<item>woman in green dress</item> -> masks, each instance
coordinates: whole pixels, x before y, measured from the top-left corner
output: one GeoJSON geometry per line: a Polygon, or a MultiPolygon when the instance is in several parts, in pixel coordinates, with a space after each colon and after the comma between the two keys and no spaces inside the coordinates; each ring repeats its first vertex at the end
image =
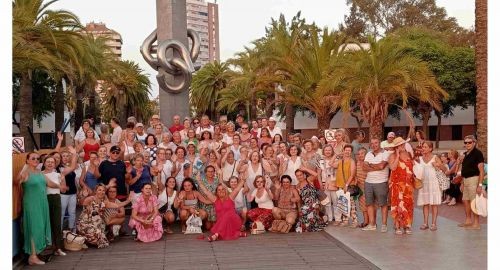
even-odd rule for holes
{"type": "Polygon", "coordinates": [[[46,187],[55,188],[59,188],[59,185],[49,180],[37,167],[40,161],[40,156],[36,153],[29,153],[27,156],[26,164],[21,171],[18,177],[18,181],[22,185],[23,191],[23,220],[24,242],[24,249],[27,254],[30,254],[28,261],[30,265],[39,265],[46,263],[39,259],[37,254],[43,251],[47,245],[51,244],[51,233],[49,212],[46,191],[46,187]]]}

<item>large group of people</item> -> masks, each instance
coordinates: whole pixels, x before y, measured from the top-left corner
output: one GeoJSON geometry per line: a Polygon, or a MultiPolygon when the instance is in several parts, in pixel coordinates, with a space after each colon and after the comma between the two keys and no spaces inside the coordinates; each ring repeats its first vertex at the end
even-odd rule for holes
{"type": "Polygon", "coordinates": [[[468,229],[479,229],[478,216],[472,213],[468,204],[481,189],[484,176],[484,158],[477,148],[474,136],[466,136],[464,142],[466,151],[463,156],[454,150],[437,156],[433,152],[433,143],[425,140],[423,132],[417,131],[417,141],[414,148],[407,139],[390,132],[384,141],[379,138],[369,138],[369,149],[362,146],[366,138],[361,129],[350,136],[348,130],[338,129],[330,141],[320,134],[306,139],[300,133],[284,135],[273,117],[246,122],[240,114],[233,123],[223,116],[215,123],[207,116],[191,119],[174,115],[171,127],[167,127],[155,114],[146,127],[131,116],[122,130],[118,119],[112,118],[110,128],[102,123],[99,134],[94,130],[92,120],[85,120],[75,136],[73,144],[62,147],[63,136],[59,134],[55,151],[43,157],[36,153],[28,154],[25,166],[17,178],[24,191],[23,207],[24,249],[30,255],[29,264],[44,264],[36,255],[51,243],[56,255],[65,255],[62,240],[62,227],[67,212],[69,216],[67,228],[85,237],[86,243],[102,249],[117,237],[126,233],[125,226],[129,226],[136,240],[144,242],[158,241],[165,234],[174,233],[173,224],[179,221],[183,233],[190,219],[195,217],[201,219],[209,241],[234,239],[247,236],[247,230],[256,233],[271,230],[275,221],[281,221],[288,229],[298,232],[320,231],[327,226],[347,226],[365,231],[377,231],[376,217],[377,209],[381,207],[382,221],[380,232],[388,232],[388,216],[393,217],[395,234],[412,234],[415,191],[418,206],[423,206],[424,222],[419,229],[437,231],[438,205],[444,202],[452,206],[460,196],[462,187],[466,213],[465,222],[458,225],[468,229]],[[449,189],[441,190],[437,175],[438,170],[445,174],[452,183],[449,189]],[[349,211],[341,211],[340,196],[348,197],[349,211]],[[132,211],[127,225],[124,207],[130,203],[132,211]],[[417,180],[414,166],[419,166],[423,172],[417,180]],[[78,203],[83,208],[79,217],[75,217],[78,203]],[[359,194],[350,197],[353,187],[359,194]],[[358,211],[362,218],[358,222],[358,211]]]}

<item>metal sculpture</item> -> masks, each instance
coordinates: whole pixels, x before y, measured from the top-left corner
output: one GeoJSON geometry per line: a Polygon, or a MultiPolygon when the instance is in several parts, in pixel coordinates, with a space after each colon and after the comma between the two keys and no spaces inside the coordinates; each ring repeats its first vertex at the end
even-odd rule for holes
{"type": "Polygon", "coordinates": [[[188,89],[191,83],[192,77],[192,73],[199,69],[200,67],[193,64],[196,60],[200,51],[200,40],[198,34],[193,29],[187,29],[187,35],[190,40],[191,38],[191,47],[189,51],[183,43],[177,40],[171,39],[164,40],[157,45],[153,45],[157,40],[157,30],[155,29],[145,40],[141,46],[140,51],[146,62],[153,68],[158,71],[156,78],[161,89],[170,93],[175,94],[182,92],[188,89]],[[172,82],[165,76],[165,72],[175,77],[182,76],[182,80],[177,80],[178,83],[172,82]],[[169,49],[177,51],[179,57],[174,53],[168,55],[169,49]],[[156,53],[156,57],[152,55],[156,53]]]}

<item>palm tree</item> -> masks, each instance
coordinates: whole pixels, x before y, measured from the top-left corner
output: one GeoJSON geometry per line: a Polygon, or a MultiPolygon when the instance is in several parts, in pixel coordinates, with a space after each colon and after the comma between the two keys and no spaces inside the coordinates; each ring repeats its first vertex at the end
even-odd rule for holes
{"type": "Polygon", "coordinates": [[[326,27],[322,30],[318,30],[315,24],[307,27],[308,38],[298,38],[293,41],[295,44],[294,49],[290,51],[284,56],[278,55],[270,60],[274,65],[278,74],[282,76],[278,82],[285,91],[278,92],[287,103],[305,108],[316,115],[320,132],[330,127],[330,123],[337,111],[339,98],[334,92],[334,88],[329,86],[319,87],[320,83],[325,79],[326,72],[342,57],[339,53],[341,46],[345,41],[345,36],[338,32],[330,31],[326,27]]]}
{"type": "Polygon", "coordinates": [[[127,117],[131,115],[145,115],[149,113],[148,105],[149,107],[150,82],[148,76],[144,74],[142,69],[139,68],[138,64],[131,61],[115,61],[113,68],[105,72],[103,77],[102,90],[103,100],[102,104],[105,116],[108,119],[118,115],[122,122],[125,122],[127,117]]]}
{"type": "Polygon", "coordinates": [[[482,152],[486,159],[487,157],[487,113],[487,0],[475,0],[475,30],[476,78],[477,89],[476,106],[477,129],[478,147],[482,152]]]}
{"type": "Polygon", "coordinates": [[[33,90],[31,79],[33,71],[37,69],[42,70],[52,75],[59,71],[68,70],[75,67],[71,65],[78,62],[78,50],[72,40],[76,34],[75,30],[80,29],[81,25],[77,17],[73,13],[62,10],[49,10],[48,8],[55,0],[44,4],[42,0],[14,0],[13,5],[13,71],[20,76],[20,99],[19,103],[20,117],[20,133],[25,139],[25,147],[27,151],[31,151],[33,147],[28,131],[25,127],[32,126],[33,117],[32,104],[32,94],[33,90]]]}
{"type": "Polygon", "coordinates": [[[347,57],[341,61],[337,61],[332,72],[322,86],[327,87],[334,87],[341,98],[340,104],[344,112],[348,112],[353,101],[359,104],[361,115],[369,125],[370,137],[383,138],[383,125],[387,117],[389,105],[401,100],[401,107],[406,108],[409,99],[415,99],[431,104],[434,108],[439,108],[438,99],[447,98],[448,94],[437,83],[433,74],[424,62],[410,55],[407,49],[396,41],[388,38],[377,41],[372,37],[368,37],[370,49],[363,49],[360,45],[360,49],[351,53],[347,53],[347,57]]]}
{"type": "Polygon", "coordinates": [[[191,106],[195,107],[197,114],[208,114],[212,119],[216,119],[218,113],[217,108],[217,103],[219,99],[220,91],[226,87],[230,78],[229,67],[229,63],[215,61],[207,64],[197,72],[193,77],[190,96],[190,102],[191,106]]]}

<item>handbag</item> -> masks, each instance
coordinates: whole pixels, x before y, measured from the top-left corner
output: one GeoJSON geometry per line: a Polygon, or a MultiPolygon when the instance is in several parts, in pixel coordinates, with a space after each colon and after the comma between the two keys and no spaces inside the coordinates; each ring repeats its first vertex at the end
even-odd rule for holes
{"type": "Polygon", "coordinates": [[[64,246],[66,250],[75,251],[79,251],[83,248],[85,248],[85,237],[79,235],[71,232],[72,231],[66,230],[64,231],[63,232],[64,242],[64,246]]]}
{"type": "Polygon", "coordinates": [[[456,175],[458,176],[455,176],[451,182],[452,183],[456,185],[460,184],[463,180],[463,177],[460,175],[456,175]]]}
{"type": "Polygon", "coordinates": [[[423,176],[423,167],[420,163],[416,163],[413,167],[413,172],[414,176],[413,187],[416,189],[421,189],[423,186],[422,180],[421,180],[423,176]]]}
{"type": "Polygon", "coordinates": [[[288,233],[292,227],[292,225],[288,223],[284,220],[274,220],[270,229],[271,232],[282,233],[288,233]]]}
{"type": "Polygon", "coordinates": [[[325,206],[331,203],[330,199],[326,194],[325,192],[319,189],[318,190],[318,197],[321,205],[325,206]]]}
{"type": "Polygon", "coordinates": [[[487,217],[487,200],[484,196],[484,194],[478,195],[476,193],[476,197],[471,202],[471,210],[476,214],[483,217],[487,217]]]}
{"type": "Polygon", "coordinates": [[[200,217],[195,214],[192,214],[188,219],[186,222],[187,227],[185,233],[186,234],[201,234],[202,232],[201,228],[202,224],[202,221],[200,217]]]}
{"type": "Polygon", "coordinates": [[[255,221],[252,225],[251,230],[251,234],[255,235],[258,234],[262,234],[266,232],[265,228],[262,222],[258,221],[255,221]]]}
{"type": "Polygon", "coordinates": [[[413,187],[416,189],[421,189],[423,186],[422,180],[418,179],[419,178],[414,177],[413,183],[413,187]]]}
{"type": "Polygon", "coordinates": [[[356,197],[362,195],[362,192],[360,188],[356,185],[349,185],[347,189],[347,190],[350,194],[350,196],[356,197]]]}
{"type": "Polygon", "coordinates": [[[345,192],[341,189],[337,191],[337,197],[338,197],[336,209],[337,211],[345,216],[349,216],[351,206],[350,203],[350,194],[349,192],[345,192]]]}

